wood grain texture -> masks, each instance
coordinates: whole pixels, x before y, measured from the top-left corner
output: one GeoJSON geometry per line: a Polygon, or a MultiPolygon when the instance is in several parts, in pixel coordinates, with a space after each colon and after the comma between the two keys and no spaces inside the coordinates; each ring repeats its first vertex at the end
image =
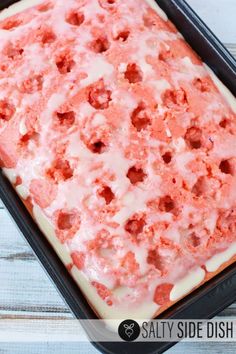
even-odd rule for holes
{"type": "Polygon", "coordinates": [[[222,42],[227,43],[236,43],[235,19],[236,7],[236,0],[186,0],[189,4],[197,13],[200,17],[209,27],[222,42]]]}
{"type": "Polygon", "coordinates": [[[229,44],[225,44],[226,47],[232,55],[236,58],[236,44],[231,44],[227,43],[229,44]]]}
{"type": "MultiPolygon", "coordinates": [[[[53,318],[72,318],[71,313],[42,269],[33,253],[19,233],[0,201],[0,318],[53,318]]],[[[68,344],[46,343],[34,344],[0,343],[0,354],[50,354],[54,353],[61,354],[95,354],[99,352],[88,343],[68,344]]],[[[233,34],[223,20],[217,21],[217,16],[220,16],[220,6],[215,8],[215,0],[189,0],[189,2],[197,11],[209,24],[212,29],[216,31],[221,40],[229,43],[225,45],[236,58],[236,30],[233,34]],[[211,15],[209,9],[213,9],[211,15]],[[217,22],[221,22],[217,28],[217,22]]],[[[235,343],[196,343],[180,343],[168,351],[168,354],[180,354],[184,353],[191,354],[213,354],[217,353],[232,354],[236,352],[235,343]]],[[[219,314],[218,318],[232,318],[236,319],[236,302],[219,314]]],[[[218,3],[235,6],[235,0],[218,0],[218,3]]]]}

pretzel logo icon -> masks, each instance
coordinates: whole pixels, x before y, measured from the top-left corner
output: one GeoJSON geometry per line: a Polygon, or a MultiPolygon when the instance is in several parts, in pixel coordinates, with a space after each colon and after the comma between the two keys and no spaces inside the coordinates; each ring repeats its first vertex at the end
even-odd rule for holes
{"type": "Polygon", "coordinates": [[[120,323],[118,330],[119,336],[125,341],[126,341],[130,342],[135,340],[139,337],[140,333],[140,328],[139,324],[135,321],[130,319],[127,319],[120,323]]]}

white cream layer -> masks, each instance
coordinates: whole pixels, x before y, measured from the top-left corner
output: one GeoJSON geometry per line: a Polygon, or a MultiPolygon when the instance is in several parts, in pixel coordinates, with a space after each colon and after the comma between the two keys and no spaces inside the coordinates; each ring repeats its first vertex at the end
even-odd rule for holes
{"type": "Polygon", "coordinates": [[[166,21],[168,20],[168,18],[166,14],[154,0],[145,0],[150,6],[151,8],[155,10],[162,19],[166,21]]]}
{"type": "Polygon", "coordinates": [[[224,97],[230,106],[234,113],[236,113],[236,99],[232,93],[229,90],[219,79],[211,69],[205,64],[204,65],[205,67],[212,79],[214,83],[218,88],[223,97],[224,97]]]}
{"type": "Polygon", "coordinates": [[[0,20],[3,20],[7,18],[25,10],[29,8],[37,5],[43,2],[41,1],[43,0],[22,0],[14,4],[0,12],[0,20]]]}
{"type": "Polygon", "coordinates": [[[236,256],[236,242],[234,242],[228,249],[223,252],[217,254],[207,261],[205,265],[208,272],[213,272],[217,271],[217,269],[225,263],[229,261],[235,254],[236,256]]]}
{"type": "Polygon", "coordinates": [[[73,262],[70,255],[67,250],[65,246],[60,242],[59,241],[55,233],[54,227],[51,224],[48,219],[39,207],[36,204],[33,209],[33,214],[37,223],[39,226],[41,230],[55,250],[60,258],[66,266],[71,264],[73,262]]]}
{"type": "Polygon", "coordinates": [[[138,319],[147,318],[152,318],[158,310],[160,306],[159,306],[153,302],[145,303],[138,307],[125,307],[125,303],[122,307],[116,307],[108,306],[100,297],[97,293],[96,289],[89,283],[82,272],[78,270],[78,268],[74,266],[71,271],[73,277],[77,283],[83,291],[86,296],[88,300],[94,307],[94,309],[99,311],[99,315],[103,318],[110,319],[120,319],[129,318],[129,317],[138,319]]]}
{"type": "Polygon", "coordinates": [[[186,295],[203,281],[205,277],[205,272],[202,268],[198,267],[199,268],[192,270],[194,271],[189,272],[189,274],[176,283],[171,291],[170,295],[170,299],[171,301],[175,301],[181,298],[186,295]]]}

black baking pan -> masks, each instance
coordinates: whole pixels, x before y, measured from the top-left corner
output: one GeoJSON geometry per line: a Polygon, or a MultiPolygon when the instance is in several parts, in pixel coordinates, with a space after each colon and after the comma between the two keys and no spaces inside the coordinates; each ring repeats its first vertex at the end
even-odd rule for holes
{"type": "MultiPolygon", "coordinates": [[[[47,240],[36,225],[13,188],[0,171],[0,197],[13,218],[19,229],[29,244],[51,279],[68,305],[75,317],[79,319],[96,319],[97,317],[74,281],[47,240]]],[[[233,57],[187,4],[184,0],[157,0],[158,5],[164,10],[170,19],[176,26],[191,46],[210,67],[235,96],[236,94],[236,63],[233,57]]],[[[214,316],[236,300],[236,266],[235,263],[166,311],[161,316],[162,319],[208,319],[214,316]]],[[[109,342],[95,343],[91,343],[103,353],[131,353],[141,354],[162,353],[175,343],[141,343],[109,342]]],[[[0,10],[18,1],[15,0],[1,0],[0,5],[0,10]]],[[[88,335],[91,329],[86,328],[88,335]]]]}

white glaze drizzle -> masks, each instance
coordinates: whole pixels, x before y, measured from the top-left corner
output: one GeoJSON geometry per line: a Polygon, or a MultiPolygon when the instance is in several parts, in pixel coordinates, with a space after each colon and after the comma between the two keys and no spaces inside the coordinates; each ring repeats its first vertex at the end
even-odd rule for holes
{"type": "Polygon", "coordinates": [[[201,268],[200,267],[191,271],[183,278],[176,283],[171,291],[170,295],[170,299],[171,301],[175,301],[181,298],[187,294],[197,286],[204,280],[205,275],[205,271],[201,268]]]}
{"type": "Polygon", "coordinates": [[[215,255],[205,263],[206,269],[209,272],[213,272],[217,271],[217,269],[225,263],[229,261],[230,261],[231,258],[236,255],[236,242],[234,242],[231,246],[224,251],[219,253],[215,255]]]}

